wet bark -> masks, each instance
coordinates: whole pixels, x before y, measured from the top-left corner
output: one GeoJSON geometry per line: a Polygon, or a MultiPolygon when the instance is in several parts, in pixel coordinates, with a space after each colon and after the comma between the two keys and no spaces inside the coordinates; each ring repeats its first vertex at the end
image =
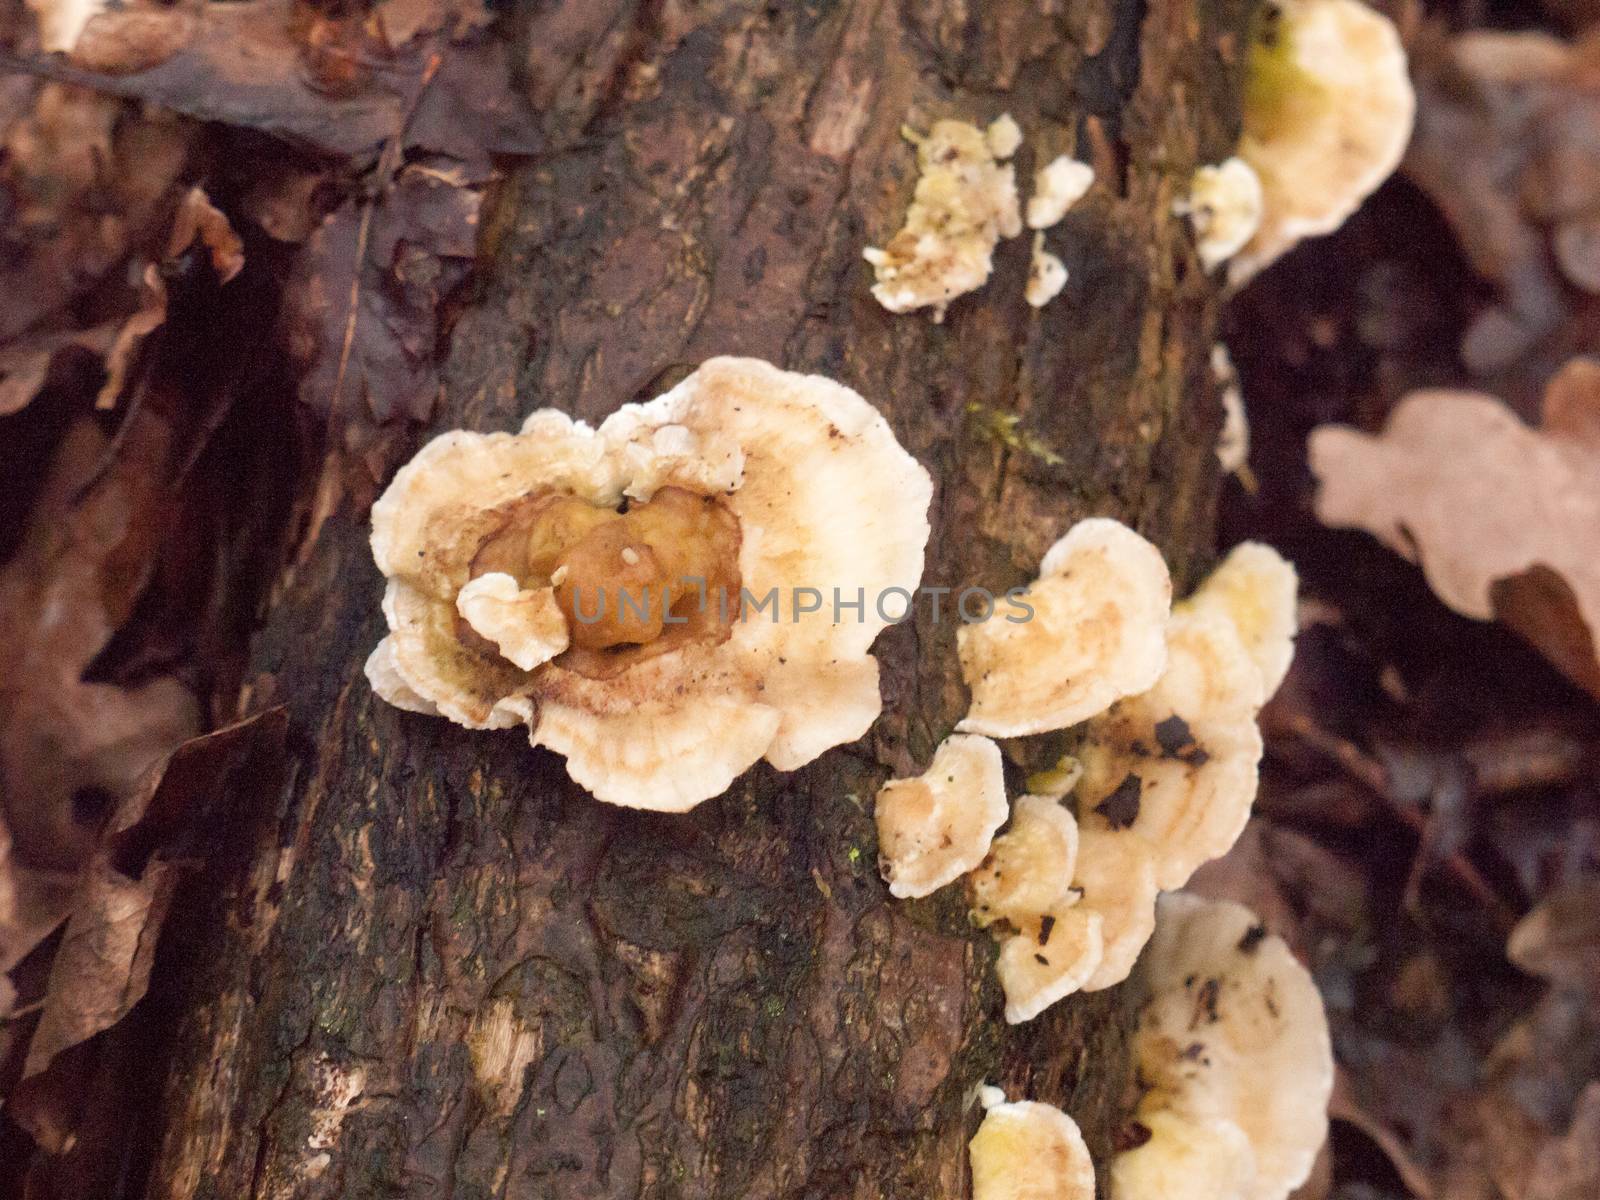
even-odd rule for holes
{"type": "MultiPolygon", "coordinates": [[[[154,1121],[150,1197],[963,1197],[973,1086],[985,1080],[1068,1108],[1103,1161],[1128,1083],[1121,991],[1072,998],[1020,1030],[1004,1027],[988,938],[969,929],[958,888],[919,902],[891,902],[878,877],[870,797],[887,776],[918,770],[965,709],[949,611],[888,629],[880,639],[885,711],[870,736],[786,777],[762,765],[688,816],[660,816],[597,804],[515,733],[474,733],[376,703],[359,671],[382,626],[361,501],[346,492],[280,582],[253,657],[258,695],[290,706],[292,761],[284,789],[236,812],[213,835],[226,848],[176,903],[151,1002],[180,1012],[173,1068],[154,1121]]],[[[755,3],[546,0],[518,17],[527,90],[544,117],[549,153],[510,172],[484,228],[479,290],[451,333],[444,402],[432,428],[504,429],[541,404],[598,419],[623,402],[656,394],[711,354],[748,354],[843,380],[875,403],[937,482],[926,584],[999,590],[1028,580],[1045,547],[1077,518],[1098,512],[1127,519],[1165,548],[1181,582],[1208,553],[1219,411],[1206,368],[1217,302],[1170,207],[1195,164],[1225,157],[1233,131],[1241,5],[1124,0],[755,3]],[[1072,274],[1064,295],[1039,313],[1022,302],[1028,239],[1003,243],[990,285],[955,304],[943,324],[879,309],[860,253],[898,228],[916,173],[900,128],[951,115],[983,122],[1008,110],[1027,133],[1018,179],[1061,151],[1091,159],[1105,184],[1050,235],[1072,274]]]]}

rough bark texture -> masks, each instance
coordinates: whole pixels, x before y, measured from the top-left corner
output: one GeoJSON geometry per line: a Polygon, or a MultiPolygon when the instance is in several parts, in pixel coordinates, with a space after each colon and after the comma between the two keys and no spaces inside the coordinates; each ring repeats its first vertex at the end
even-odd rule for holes
{"type": "MultiPolygon", "coordinates": [[[[985,1079],[1073,1111],[1102,1161],[1125,1094],[1127,1007],[1118,990],[1069,1000],[1020,1030],[1003,1026],[989,939],[969,929],[958,888],[919,902],[891,902],[878,877],[870,797],[887,775],[918,770],[965,709],[949,615],[890,628],[879,641],[886,709],[870,737],[788,777],[758,766],[723,797],[679,818],[612,809],[590,799],[519,735],[472,733],[374,702],[359,667],[380,632],[380,581],[367,552],[364,508],[351,501],[328,517],[280,587],[254,656],[262,693],[291,706],[293,762],[282,792],[245,803],[216,834],[230,848],[179,900],[151,1002],[181,1010],[174,1067],[155,1117],[151,1197],[963,1197],[973,1086],[985,1079]]],[[[1209,548],[1217,409],[1206,371],[1216,300],[1170,207],[1195,164],[1225,156],[1235,123],[1233,66],[1244,7],[1174,0],[867,0],[803,3],[547,0],[519,16],[530,94],[545,117],[550,153],[512,172],[485,227],[480,291],[453,331],[440,428],[509,429],[527,409],[551,404],[591,419],[663,389],[710,354],[743,353],[842,379],[876,403],[937,482],[926,583],[1004,588],[1029,579],[1043,549],[1078,517],[1101,512],[1129,520],[1167,549],[1180,583],[1209,548]],[[1051,235],[1073,275],[1062,297],[1037,314],[1022,302],[1028,239],[1004,243],[989,287],[955,304],[944,324],[884,312],[871,300],[861,252],[898,228],[916,173],[899,128],[953,115],[983,122],[1009,109],[1028,135],[1017,173],[1075,147],[1111,185],[1051,235]],[[1010,414],[1061,462],[1005,434],[992,415],[1010,414]]]]}

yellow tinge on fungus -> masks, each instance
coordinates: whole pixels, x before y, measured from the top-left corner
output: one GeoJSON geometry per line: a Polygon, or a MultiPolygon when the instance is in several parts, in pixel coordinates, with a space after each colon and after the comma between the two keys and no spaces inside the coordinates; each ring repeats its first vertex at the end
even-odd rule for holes
{"type": "Polygon", "coordinates": [[[890,780],[876,795],[875,816],[879,839],[880,871],[896,898],[927,896],[980,864],[989,850],[994,833],[1004,822],[1007,813],[1002,760],[998,746],[986,737],[954,734],[939,745],[926,772],[919,777],[890,780]]]}
{"type": "Polygon", "coordinates": [[[1177,215],[1189,217],[1197,240],[1197,251],[1204,268],[1209,272],[1240,251],[1256,234],[1263,218],[1264,198],[1262,183],[1254,169],[1240,157],[1232,157],[1220,164],[1202,166],[1194,173],[1188,196],[1176,203],[1173,209],[1177,215]]]}
{"type": "Polygon", "coordinates": [[[1015,801],[1010,828],[996,840],[987,859],[969,878],[973,922],[989,929],[1001,943],[996,972],[1006,997],[1006,1020],[1011,1023],[1026,1022],[1063,997],[1080,989],[1098,968],[1102,954],[1102,917],[1079,906],[1080,893],[1072,886],[1080,851],[1077,822],[1056,798],[1026,794],[1015,801]]]}
{"type": "Polygon", "coordinates": [[[1151,996],[1142,1014],[1134,1045],[1140,1077],[1147,1088],[1136,1117],[1151,1135],[1143,1145],[1116,1156],[1111,1169],[1113,1200],[1282,1200],[1307,1179],[1328,1130],[1327,1105],[1332,1090],[1334,1067],[1325,1013],[1316,986],[1280,938],[1267,934],[1253,912],[1241,906],[1178,893],[1161,898],[1156,931],[1139,970],[1151,996]]]}
{"type": "Polygon", "coordinates": [[[1167,626],[1167,665],[1152,689],[1121,701],[1086,724],[1076,756],[1082,771],[1074,790],[1081,829],[1077,885],[1083,889],[1082,908],[1102,915],[1104,950],[1101,966],[1083,988],[1094,991],[1125,979],[1151,930],[1156,892],[1182,887],[1201,864],[1228,852],[1247,822],[1256,793],[1262,744],[1257,718],[1268,693],[1279,685],[1292,653],[1296,586],[1293,568],[1266,546],[1247,544],[1236,549],[1192,597],[1176,605],[1167,626]]]}
{"type": "Polygon", "coordinates": [[[551,409],[533,412],[518,434],[453,431],[433,439],[402,469],[373,509],[372,548],[387,583],[383,609],[390,629],[366,665],[375,692],[400,708],[438,714],[472,729],[529,725],[532,742],[566,756],[568,773],[602,801],[679,812],[721,792],[758,758],[789,771],[864,733],[880,711],[877,662],[867,651],[886,621],[874,602],[888,588],[915,588],[922,570],[931,482],[872,407],[848,387],[748,359],[718,358],[649,404],[623,406],[596,430],[551,409]]]}
{"type": "Polygon", "coordinates": [[[969,1145],[973,1200],[1095,1200],[1094,1166],[1076,1121],[1055,1106],[1033,1101],[1005,1102],[996,1089],[984,1089],[996,1095],[986,1098],[986,1114],[969,1145]]]}
{"type": "Polygon", "coordinates": [[[947,119],[936,122],[925,137],[906,130],[906,137],[915,143],[920,174],[903,227],[883,248],[867,248],[863,255],[875,270],[874,297],[888,310],[899,314],[931,306],[935,322],[941,321],[949,302],[983,285],[991,273],[993,251],[1001,238],[1019,235],[1022,225],[1013,167],[1000,162],[1012,155],[1021,141],[1020,131],[1010,116],[1002,116],[984,132],[967,122],[947,119]]]}
{"type": "Polygon", "coordinates": [[[1079,522],[1045,554],[1038,578],[1020,597],[1032,614],[1021,620],[999,612],[989,621],[964,626],[957,633],[961,670],[971,692],[971,708],[957,728],[996,737],[1015,737],[1065,728],[1101,712],[1119,698],[1144,691],[1155,682],[1167,661],[1164,629],[1171,603],[1170,576],[1157,548],[1114,519],[1092,518],[1079,522]]]}
{"type": "Polygon", "coordinates": [[[1392,22],[1359,0],[1268,0],[1259,15],[1250,50],[1244,108],[1244,129],[1238,154],[1259,175],[1262,191],[1262,219],[1257,233],[1230,262],[1230,280],[1239,285],[1305,238],[1333,232],[1393,171],[1402,157],[1411,134],[1416,105],[1404,48],[1392,22]]]}

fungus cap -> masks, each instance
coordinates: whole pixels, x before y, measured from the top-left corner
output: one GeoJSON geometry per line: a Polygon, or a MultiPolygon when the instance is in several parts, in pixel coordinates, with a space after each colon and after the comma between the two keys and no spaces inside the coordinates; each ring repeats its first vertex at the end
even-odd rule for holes
{"type": "Polygon", "coordinates": [[[1028,202],[1026,212],[1026,224],[1030,229],[1043,230],[1060,222],[1070,208],[1087,193],[1095,178],[1093,167],[1062,154],[1036,172],[1033,193],[1028,202]]]}
{"type": "Polygon", "coordinates": [[[1020,145],[1020,132],[1009,116],[1002,116],[986,133],[970,123],[956,120],[936,121],[925,137],[906,130],[906,136],[916,144],[920,175],[902,228],[883,248],[869,247],[862,253],[875,271],[874,297],[890,312],[901,313],[931,306],[935,322],[941,321],[949,302],[983,285],[992,271],[992,254],[1001,237],[1016,237],[1022,227],[1013,167],[999,163],[1020,145]]]}
{"type": "Polygon", "coordinates": [[[1229,618],[1262,676],[1262,696],[1269,699],[1282,683],[1291,663],[1297,626],[1298,575],[1293,565],[1267,544],[1246,541],[1236,546],[1192,595],[1177,608],[1194,612],[1216,612],[1229,618]]]}
{"type": "Polygon", "coordinates": [[[976,867],[988,855],[995,831],[1004,823],[1007,813],[1002,761],[999,747],[986,737],[954,733],[938,746],[926,772],[919,777],[889,780],[877,793],[874,813],[878,831],[880,871],[896,898],[924,897],[976,867]]]}
{"type": "Polygon", "coordinates": [[[1053,1106],[1031,1100],[990,1104],[981,1125],[969,1144],[974,1200],[1095,1200],[1095,1180],[1093,1164],[1079,1128],[1069,1115],[1053,1106]]]}
{"type": "Polygon", "coordinates": [[[1087,725],[1077,754],[1085,770],[1076,790],[1082,827],[1142,843],[1153,864],[1159,888],[1181,887],[1199,865],[1227,852],[1242,831],[1254,801],[1263,744],[1256,718],[1263,696],[1262,675],[1229,618],[1214,611],[1176,611],[1168,625],[1168,664],[1153,689],[1122,701],[1087,725]]]}
{"type": "Polygon", "coordinates": [[[1103,517],[1081,520],[1045,554],[1039,577],[1020,598],[1033,610],[1026,620],[995,615],[985,622],[963,626],[956,635],[962,672],[972,695],[971,708],[957,729],[1000,737],[1014,737],[1065,728],[1103,711],[1117,699],[1149,689],[1161,672],[1167,659],[1164,627],[1171,605],[1171,583],[1164,560],[1153,545],[1120,523],[1103,517]]]}
{"type": "Polygon", "coordinates": [[[1396,28],[1388,18],[1358,0],[1269,0],[1252,44],[1244,108],[1244,130],[1239,152],[1261,179],[1264,212],[1258,232],[1230,262],[1230,281],[1243,283],[1304,238],[1332,232],[1395,170],[1410,139],[1416,107],[1405,51],[1396,28]]]}
{"type": "Polygon", "coordinates": [[[567,620],[557,601],[554,587],[523,590],[514,577],[502,572],[490,572],[470,580],[456,595],[456,610],[475,633],[495,644],[502,656],[525,672],[554,658],[568,647],[570,640],[567,620]]]}
{"type": "Polygon", "coordinates": [[[829,604],[800,600],[804,589],[836,588],[845,597],[916,587],[921,575],[932,482],[870,405],[848,387],[751,359],[717,358],[650,403],[624,406],[595,430],[550,409],[533,413],[519,434],[452,432],[438,436],[402,469],[373,509],[373,556],[388,579],[384,608],[390,631],[367,667],[377,694],[403,708],[436,712],[472,729],[529,723],[532,741],[566,756],[569,775],[603,801],[680,812],[719,792],[760,757],[788,771],[865,732],[881,709],[876,662],[866,651],[886,623],[869,601],[859,620],[838,621],[829,604]],[[529,671],[502,655],[488,610],[505,584],[468,584],[495,573],[511,576],[520,593],[554,590],[572,645],[529,671]]]}
{"type": "Polygon", "coordinates": [[[1006,1000],[1005,1019],[1010,1024],[1027,1022],[1064,997],[1087,988],[1103,961],[1105,950],[1104,918],[1100,912],[1070,903],[1029,922],[1001,941],[996,970],[1006,1000]]]}
{"type": "Polygon", "coordinates": [[[1156,931],[1140,969],[1152,996],[1143,1013],[1135,1041],[1141,1075],[1154,1086],[1141,1103],[1141,1117],[1164,1110],[1186,1121],[1219,1118],[1237,1125],[1249,1143],[1255,1172],[1247,1187],[1229,1194],[1244,1200],[1282,1200],[1307,1179],[1328,1131],[1327,1107],[1335,1076],[1326,1014],[1314,982],[1281,939],[1265,932],[1255,914],[1241,905],[1179,893],[1161,898],[1156,931]]]}
{"type": "Polygon", "coordinates": [[[1182,1116],[1168,1110],[1140,1113],[1139,1122],[1150,1134],[1149,1139],[1137,1148],[1117,1154],[1110,1165],[1111,1200],[1240,1200],[1248,1194],[1255,1180],[1254,1156],[1248,1138],[1236,1124],[1225,1119],[1196,1115],[1182,1116]]]}
{"type": "Polygon", "coordinates": [[[1044,248],[1044,235],[1042,231],[1035,234],[1033,242],[1029,273],[1025,287],[1025,298],[1029,305],[1036,308],[1041,308],[1060,293],[1068,281],[1068,271],[1061,259],[1044,248]]]}
{"type": "Polygon", "coordinates": [[[1081,991],[1099,991],[1125,981],[1154,930],[1158,888],[1155,860],[1148,846],[1124,835],[1094,828],[1081,828],[1079,855],[1073,882],[1080,895],[1076,908],[1101,919],[1101,957],[1081,984],[1081,991]]]}
{"type": "Polygon", "coordinates": [[[986,857],[969,879],[973,921],[983,928],[1002,920],[1018,927],[1062,906],[1070,898],[1079,845],[1078,825],[1072,813],[1055,798],[1026,794],[1013,802],[1010,827],[994,841],[986,857]]]}
{"type": "Polygon", "coordinates": [[[1188,196],[1174,206],[1175,213],[1189,217],[1195,233],[1197,253],[1205,270],[1210,271],[1237,254],[1256,234],[1263,220],[1264,198],[1262,181],[1250,164],[1238,157],[1232,157],[1219,164],[1200,166],[1193,175],[1188,196]]]}

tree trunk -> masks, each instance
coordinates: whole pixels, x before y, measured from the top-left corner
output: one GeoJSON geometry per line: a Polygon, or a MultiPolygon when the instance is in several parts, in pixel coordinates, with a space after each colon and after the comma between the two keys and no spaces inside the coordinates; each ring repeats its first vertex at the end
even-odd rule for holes
{"type": "MultiPolygon", "coordinates": [[[[927,612],[880,637],[885,712],[868,737],[788,776],[762,765],[685,817],[621,810],[593,801],[518,733],[474,733],[375,702],[360,671],[383,626],[363,504],[348,498],[330,512],[279,587],[254,653],[255,695],[290,706],[291,766],[284,790],[213,831],[219,853],[174,905],[151,1003],[179,1009],[173,1066],[153,1122],[150,1197],[963,1197],[978,1082],[1066,1107],[1103,1163],[1125,1099],[1127,1012],[1121,989],[1069,999],[1020,1029],[1004,1026],[990,939],[969,927],[959,887],[918,902],[892,902],[877,873],[871,796],[888,775],[918,771],[966,708],[951,620],[927,612]]],[[[1209,550],[1219,411],[1206,373],[1217,302],[1170,207],[1195,165],[1227,156],[1236,123],[1236,79],[1217,51],[1239,45],[1244,6],[1164,0],[811,0],[807,3],[545,0],[519,18],[528,92],[544,119],[549,152],[510,172],[485,219],[476,294],[452,330],[439,428],[508,429],[533,407],[555,406],[591,420],[660,391],[712,354],[744,354],[841,379],[875,403],[937,482],[926,584],[1003,589],[1030,579],[1044,548],[1080,516],[1125,518],[1167,550],[1180,585],[1209,550]],[[900,129],[950,115],[984,123],[1006,110],[1026,132],[1018,180],[1060,152],[1093,160],[1102,183],[1050,236],[1072,273],[1065,293],[1040,312],[1022,302],[1028,239],[1004,242],[989,286],[955,304],[943,324],[881,310],[860,253],[899,228],[916,174],[900,129]]]]}

